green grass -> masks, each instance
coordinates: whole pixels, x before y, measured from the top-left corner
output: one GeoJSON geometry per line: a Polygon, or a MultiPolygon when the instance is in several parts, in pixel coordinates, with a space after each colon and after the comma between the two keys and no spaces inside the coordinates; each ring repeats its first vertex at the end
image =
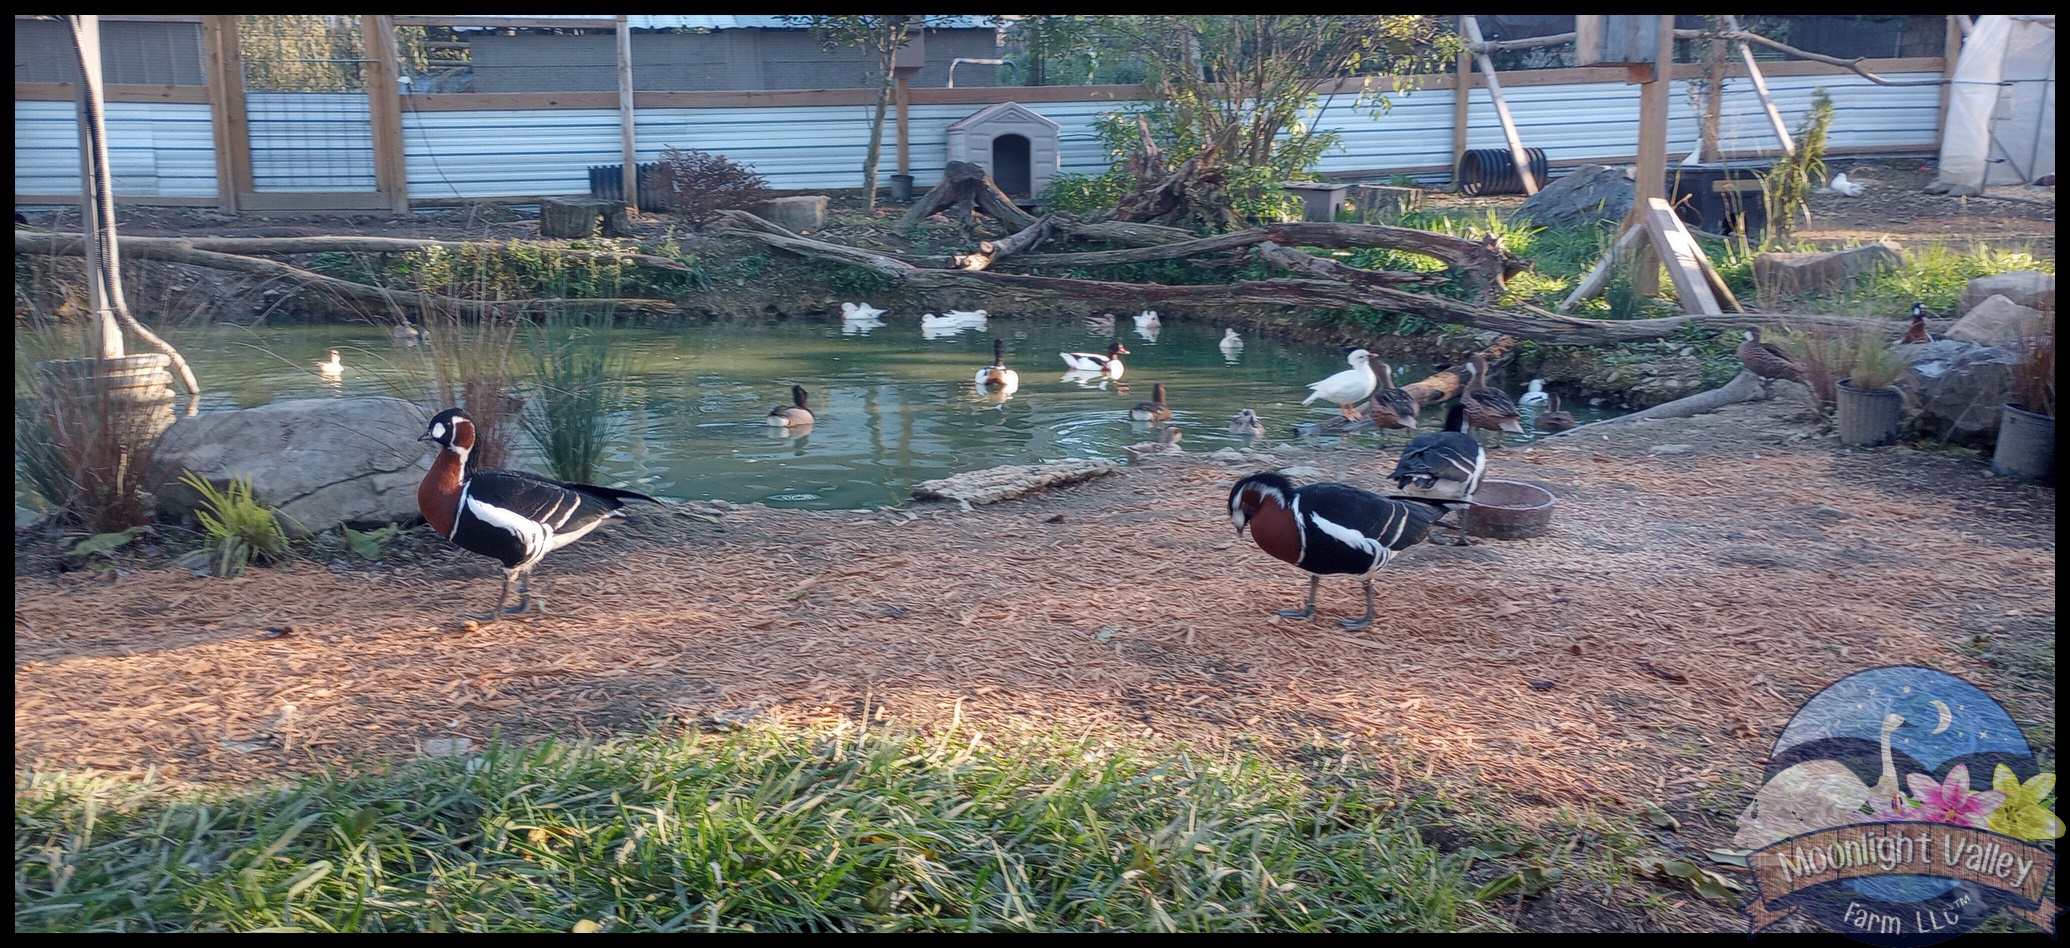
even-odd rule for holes
{"type": "Polygon", "coordinates": [[[478,757],[423,760],[363,778],[318,777],[241,794],[192,792],[99,777],[39,773],[18,782],[16,805],[16,930],[566,930],[595,924],[606,930],[1447,930],[1502,927],[1472,897],[1463,876],[1473,851],[1443,855],[1408,824],[1416,809],[1387,803],[1339,774],[1293,772],[1254,756],[1210,759],[1180,748],[1153,751],[1054,738],[990,747],[975,737],[881,736],[757,727],[722,737],[491,748],[478,757]]]}
{"type": "Polygon", "coordinates": [[[2055,273],[2055,260],[2038,258],[2029,251],[1999,249],[1982,243],[1963,248],[1938,243],[1906,247],[1906,263],[1900,267],[1862,277],[1844,291],[1810,300],[1816,311],[1849,316],[1901,317],[1908,314],[1914,301],[1924,302],[1931,311],[1952,316],[1959,306],[1961,292],[1969,281],[1978,277],[2021,270],[2055,273]]]}

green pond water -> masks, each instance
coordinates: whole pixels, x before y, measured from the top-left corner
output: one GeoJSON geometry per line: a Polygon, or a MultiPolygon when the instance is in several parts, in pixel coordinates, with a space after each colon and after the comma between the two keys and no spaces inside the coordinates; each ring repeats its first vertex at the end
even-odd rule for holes
{"type": "MultiPolygon", "coordinates": [[[[1162,423],[1131,422],[1125,413],[1162,381],[1186,450],[1199,453],[1246,442],[1226,429],[1240,408],[1253,408],[1264,418],[1270,444],[1291,439],[1290,426],[1330,418],[1336,406],[1300,403],[1310,383],[1347,368],[1343,351],[1256,335],[1232,358],[1220,350],[1221,326],[1170,322],[1149,340],[1122,315],[1115,330],[1093,331],[1077,320],[992,319],[988,329],[926,339],[915,315],[889,314],[877,329],[847,332],[838,318],[694,322],[664,327],[620,327],[615,338],[632,359],[627,396],[600,481],[675,499],[711,499],[807,508],[854,508],[903,503],[917,481],[990,466],[1072,457],[1126,458],[1124,446],[1154,440],[1162,423]],[[1067,381],[1059,351],[1098,351],[1117,338],[1130,349],[1120,381],[1067,381]],[[1004,401],[978,398],[972,376],[989,362],[993,337],[1006,340],[1006,364],[1020,373],[1021,389],[1004,401]],[[793,382],[807,387],[818,424],[798,434],[764,424],[768,409],[788,399],[793,382]]],[[[248,407],[284,399],[391,395],[425,401],[426,350],[396,346],[383,326],[295,325],[257,328],[217,327],[168,331],[203,383],[202,412],[248,407]],[[342,350],[343,377],[327,380],[315,369],[331,347],[342,350]]],[[[514,444],[514,465],[545,471],[534,447],[514,444]]],[[[1397,385],[1425,376],[1429,365],[1396,363],[1397,385]]],[[[1403,433],[1388,432],[1385,451],[1397,451],[1403,433]]],[[[1585,422],[1595,416],[1585,404],[1568,405],[1585,422]]],[[[1520,380],[1497,379],[1515,396],[1523,392],[1520,380]]],[[[1357,444],[1375,449],[1374,433],[1354,435],[1357,444]]],[[[1427,430],[1435,430],[1443,414],[1426,411],[1427,430]]]]}

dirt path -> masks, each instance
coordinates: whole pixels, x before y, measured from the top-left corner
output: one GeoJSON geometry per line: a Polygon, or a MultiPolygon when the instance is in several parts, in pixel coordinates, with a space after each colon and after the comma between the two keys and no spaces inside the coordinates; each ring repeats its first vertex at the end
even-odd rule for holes
{"type": "MultiPolygon", "coordinates": [[[[765,716],[789,722],[849,718],[924,729],[956,718],[989,731],[1062,728],[1299,754],[1317,745],[1357,748],[1389,763],[1393,785],[1458,794],[1493,792],[1510,820],[1551,825],[1562,807],[1624,814],[1651,800],[1684,819],[1683,843],[1722,844],[1775,735],[1800,702],[1829,681],[1869,666],[1916,661],[1966,675],[2006,702],[2023,724],[2054,721],[2055,548],[2053,492],[1989,478],[1975,458],[1894,448],[1843,452],[1778,400],[1697,419],[1614,426],[1596,434],[1496,452],[1492,476],[1540,482],[1563,497],[1554,533],[1538,540],[1417,549],[1385,570],[1384,620],[1363,634],[1271,614],[1299,599],[1306,577],[1235,537],[1222,506],[1231,478],[1262,465],[1219,466],[1198,455],[1145,467],[1080,488],[967,512],[936,504],[899,511],[813,513],[727,507],[720,523],[650,511],[546,562],[539,580],[559,614],[470,629],[452,616],[484,608],[496,585],[486,561],[447,549],[406,570],[348,571],[307,563],[224,582],[166,569],[16,577],[15,767],[158,768],[173,779],[228,783],[334,765],[363,766],[489,737],[597,736],[765,716]]],[[[1286,452],[1287,461],[1370,485],[1393,461],[1366,446],[1286,452]]],[[[1357,610],[1357,583],[1342,578],[1323,583],[1323,620],[1357,610]]],[[[1686,925],[1731,923],[1700,902],[1686,925]]],[[[2053,723],[2028,731],[2053,754],[2053,723]]]]}

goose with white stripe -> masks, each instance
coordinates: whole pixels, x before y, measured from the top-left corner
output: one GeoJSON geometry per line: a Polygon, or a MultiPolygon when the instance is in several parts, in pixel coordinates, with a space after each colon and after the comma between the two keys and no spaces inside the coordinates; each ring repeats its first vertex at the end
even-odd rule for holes
{"type": "Polygon", "coordinates": [[[1471,500],[1486,471],[1486,452],[1473,436],[1465,432],[1466,408],[1456,401],[1448,411],[1444,431],[1419,435],[1406,445],[1393,472],[1387,477],[1398,485],[1392,496],[1439,502],[1458,508],[1471,500]]]}
{"type": "Polygon", "coordinates": [[[1243,477],[1231,489],[1227,506],[1239,535],[1248,527],[1254,540],[1264,552],[1312,573],[1307,598],[1301,610],[1278,610],[1284,618],[1312,619],[1321,574],[1355,574],[1364,576],[1366,612],[1363,617],[1339,621],[1348,630],[1364,629],[1376,619],[1372,574],[1403,550],[1425,539],[1431,525],[1446,513],[1442,504],[1412,499],[1389,499],[1346,484],[1327,482],[1298,487],[1282,474],[1267,472],[1243,477]]]}
{"type": "Polygon", "coordinates": [[[505,576],[496,606],[480,620],[491,623],[502,615],[522,613],[530,607],[529,575],[543,556],[589,534],[606,520],[624,516],[617,511],[629,499],[660,503],[657,499],[634,491],[566,482],[526,472],[495,469],[467,472],[467,461],[477,442],[477,427],[462,409],[454,408],[436,414],[419,440],[435,442],[441,449],[417,492],[420,510],[434,530],[463,549],[501,561],[505,576]],[[505,609],[514,581],[521,597],[516,607],[505,609]]]}

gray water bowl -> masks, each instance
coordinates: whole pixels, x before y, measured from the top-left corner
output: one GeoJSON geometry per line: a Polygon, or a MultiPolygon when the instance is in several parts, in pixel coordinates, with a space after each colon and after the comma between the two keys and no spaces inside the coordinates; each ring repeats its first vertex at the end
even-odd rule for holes
{"type": "Polygon", "coordinates": [[[1544,535],[1549,528],[1557,499],[1555,495],[1540,487],[1517,481],[1490,479],[1480,483],[1464,519],[1465,532],[1473,536],[1508,540],[1534,538],[1544,535]]]}

